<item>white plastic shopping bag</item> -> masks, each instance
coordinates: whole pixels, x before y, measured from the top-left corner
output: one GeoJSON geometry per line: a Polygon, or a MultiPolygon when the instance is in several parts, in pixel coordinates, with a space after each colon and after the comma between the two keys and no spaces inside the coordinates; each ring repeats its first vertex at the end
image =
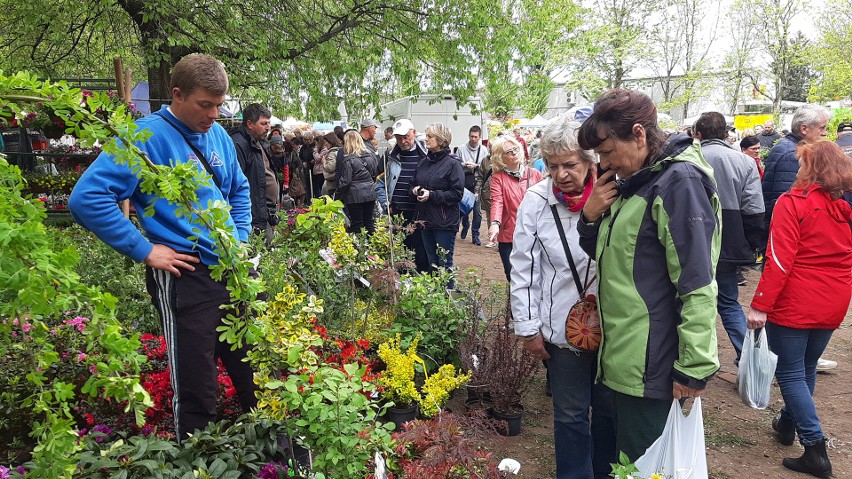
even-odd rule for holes
{"type": "Polygon", "coordinates": [[[745,405],[758,409],[765,409],[769,403],[771,384],[777,364],[777,355],[771,352],[769,348],[765,329],[761,328],[755,339],[755,330],[749,329],[745,337],[740,359],[737,380],[737,386],[741,399],[745,405]]]}
{"type": "Polygon", "coordinates": [[[639,469],[638,476],[645,479],[649,478],[654,474],[659,474],[663,477],[675,479],[708,479],[701,398],[696,397],[689,416],[684,415],[679,401],[675,399],[672,404],[663,433],[634,464],[639,469]]]}

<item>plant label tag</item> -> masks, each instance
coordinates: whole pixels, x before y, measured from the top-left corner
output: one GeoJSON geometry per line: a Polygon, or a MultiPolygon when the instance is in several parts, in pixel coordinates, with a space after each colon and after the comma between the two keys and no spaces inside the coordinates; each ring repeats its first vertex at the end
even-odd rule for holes
{"type": "Polygon", "coordinates": [[[389,479],[385,471],[385,461],[381,454],[377,450],[374,459],[376,464],[375,475],[375,479],[389,479]]]}

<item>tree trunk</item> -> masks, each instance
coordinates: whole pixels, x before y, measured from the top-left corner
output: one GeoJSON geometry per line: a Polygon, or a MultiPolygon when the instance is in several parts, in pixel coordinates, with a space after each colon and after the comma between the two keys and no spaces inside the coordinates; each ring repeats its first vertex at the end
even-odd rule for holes
{"type": "Polygon", "coordinates": [[[148,76],[150,107],[152,113],[160,109],[164,101],[171,98],[171,92],[169,88],[170,84],[170,72],[171,66],[169,63],[161,61],[159,65],[149,65],[147,70],[148,76]]]}

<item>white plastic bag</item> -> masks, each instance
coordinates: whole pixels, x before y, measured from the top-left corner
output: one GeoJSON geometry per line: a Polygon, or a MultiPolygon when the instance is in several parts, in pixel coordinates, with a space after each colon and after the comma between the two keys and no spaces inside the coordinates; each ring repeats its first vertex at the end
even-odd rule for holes
{"type": "Polygon", "coordinates": [[[771,352],[769,348],[765,329],[761,328],[756,339],[754,330],[749,329],[745,337],[740,359],[737,380],[737,386],[741,399],[745,405],[758,409],[765,409],[769,403],[771,384],[777,366],[777,355],[771,352]]]}
{"type": "Polygon", "coordinates": [[[647,479],[657,472],[666,478],[679,479],[708,479],[708,472],[706,459],[701,398],[697,397],[694,401],[690,414],[685,416],[678,400],[673,400],[664,430],[661,435],[634,464],[639,469],[638,476],[647,479]]]}

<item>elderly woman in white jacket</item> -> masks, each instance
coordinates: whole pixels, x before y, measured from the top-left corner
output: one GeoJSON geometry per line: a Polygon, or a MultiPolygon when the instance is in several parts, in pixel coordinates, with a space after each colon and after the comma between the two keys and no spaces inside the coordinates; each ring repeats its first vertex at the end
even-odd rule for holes
{"type": "MultiPolygon", "coordinates": [[[[581,280],[595,278],[595,265],[580,247],[576,224],[580,216],[580,211],[596,180],[596,157],[592,151],[579,149],[576,132],[581,124],[560,117],[547,124],[540,141],[540,149],[549,177],[528,189],[518,210],[511,257],[511,299],[515,333],[524,338],[525,349],[547,361],[554,411],[554,432],[557,479],[607,478],[616,457],[612,399],[609,390],[601,384],[595,384],[597,353],[573,349],[566,340],[565,325],[568,312],[580,296],[552,211],[554,205],[565,234],[569,249],[581,280]],[[590,406],[593,415],[589,421],[590,406]]],[[[594,282],[586,293],[596,293],[594,282]]]]}

